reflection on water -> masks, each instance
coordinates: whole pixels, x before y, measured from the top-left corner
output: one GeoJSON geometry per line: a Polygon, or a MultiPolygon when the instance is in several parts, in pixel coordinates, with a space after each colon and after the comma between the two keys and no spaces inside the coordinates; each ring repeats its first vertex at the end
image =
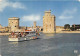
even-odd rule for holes
{"type": "Polygon", "coordinates": [[[10,45],[17,47],[18,46],[18,42],[9,42],[10,45]]]}
{"type": "Polygon", "coordinates": [[[11,42],[8,44],[16,44],[16,45],[20,42],[11,42]]]}
{"type": "Polygon", "coordinates": [[[78,50],[74,50],[74,53],[78,53],[78,50]]]}
{"type": "Polygon", "coordinates": [[[44,35],[49,36],[50,36],[50,37],[55,35],[56,34],[51,34],[47,33],[44,35]]]}
{"type": "Polygon", "coordinates": [[[1,37],[1,45],[0,49],[1,47],[1,52],[2,56],[79,56],[80,52],[80,34],[41,34],[39,37],[41,38],[37,40],[24,41],[22,42],[8,42],[8,36],[5,36],[1,37]]]}
{"type": "Polygon", "coordinates": [[[43,39],[48,39],[55,38],[53,37],[57,34],[51,34],[45,33],[47,34],[43,34],[41,35],[43,39]]]}

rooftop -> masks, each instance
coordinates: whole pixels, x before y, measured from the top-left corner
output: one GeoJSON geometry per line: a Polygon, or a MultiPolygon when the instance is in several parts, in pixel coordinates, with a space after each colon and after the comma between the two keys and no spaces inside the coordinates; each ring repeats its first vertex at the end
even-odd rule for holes
{"type": "Polygon", "coordinates": [[[51,13],[51,10],[47,11],[44,12],[46,13],[51,13]]]}
{"type": "Polygon", "coordinates": [[[19,18],[17,17],[13,17],[9,18],[9,20],[12,19],[18,19],[19,21],[19,18]]]}

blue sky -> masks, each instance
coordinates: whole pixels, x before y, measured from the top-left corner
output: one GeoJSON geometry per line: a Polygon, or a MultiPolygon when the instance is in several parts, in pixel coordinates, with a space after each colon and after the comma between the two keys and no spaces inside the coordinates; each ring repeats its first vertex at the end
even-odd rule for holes
{"type": "Polygon", "coordinates": [[[42,0],[44,1],[38,0],[40,1],[36,0],[35,1],[31,0],[27,1],[29,0],[22,0],[24,1],[20,0],[1,0],[3,1],[0,0],[0,24],[4,26],[8,26],[8,18],[13,17],[19,17],[20,19],[20,26],[32,26],[33,25],[33,21],[37,21],[37,25],[42,26],[43,25],[43,21],[44,11],[51,10],[51,14],[55,15],[56,17],[56,25],[59,26],[63,26],[65,24],[71,24],[69,25],[76,24],[80,24],[80,1],[74,0],[62,0],[64,1],[60,0],[56,0],[58,1],[54,0],[53,1],[51,0],[46,0],[48,1],[42,0]]]}

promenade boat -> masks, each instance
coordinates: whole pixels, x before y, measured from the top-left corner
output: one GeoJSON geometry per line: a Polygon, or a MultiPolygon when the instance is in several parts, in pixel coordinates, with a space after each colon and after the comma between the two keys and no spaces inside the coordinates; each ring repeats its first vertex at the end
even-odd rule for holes
{"type": "Polygon", "coordinates": [[[10,40],[8,41],[18,41],[29,40],[33,40],[31,39],[35,40],[33,39],[38,39],[38,33],[36,31],[32,31],[28,30],[27,31],[21,32],[14,32],[10,34],[8,39],[10,40]]]}

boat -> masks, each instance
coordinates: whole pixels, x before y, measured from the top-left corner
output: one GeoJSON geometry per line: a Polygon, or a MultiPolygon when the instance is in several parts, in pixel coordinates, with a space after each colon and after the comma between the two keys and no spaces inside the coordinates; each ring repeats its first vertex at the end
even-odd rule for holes
{"type": "Polygon", "coordinates": [[[36,31],[26,30],[28,31],[16,32],[12,32],[9,36],[8,40],[11,41],[18,41],[31,40],[38,39],[38,35],[36,31]]]}

